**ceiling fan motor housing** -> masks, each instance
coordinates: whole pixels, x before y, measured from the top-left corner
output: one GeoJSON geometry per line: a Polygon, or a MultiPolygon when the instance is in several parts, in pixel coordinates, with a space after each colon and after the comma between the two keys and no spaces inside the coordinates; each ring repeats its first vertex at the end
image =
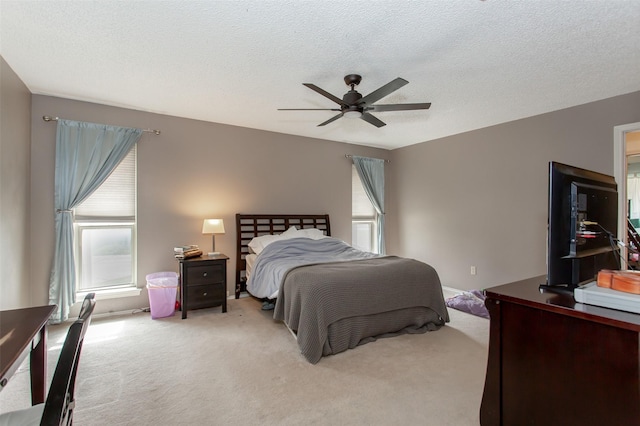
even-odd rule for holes
{"type": "Polygon", "coordinates": [[[350,90],[350,91],[346,93],[343,97],[344,106],[342,104],[342,111],[349,110],[358,110],[358,106],[359,102],[362,98],[362,95],[358,92],[354,90],[350,90]]]}

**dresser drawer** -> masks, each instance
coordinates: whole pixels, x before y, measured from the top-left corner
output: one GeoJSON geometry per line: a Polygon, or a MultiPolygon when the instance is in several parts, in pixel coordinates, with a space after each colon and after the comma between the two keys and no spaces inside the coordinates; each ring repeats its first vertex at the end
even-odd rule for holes
{"type": "Polygon", "coordinates": [[[217,264],[190,266],[187,270],[186,274],[187,278],[187,286],[202,285],[206,284],[221,283],[225,281],[225,265],[218,263],[217,264]]]}
{"type": "Polygon", "coordinates": [[[197,309],[202,308],[222,305],[226,294],[223,283],[218,284],[191,286],[187,287],[187,298],[189,305],[189,309],[197,309]]]}

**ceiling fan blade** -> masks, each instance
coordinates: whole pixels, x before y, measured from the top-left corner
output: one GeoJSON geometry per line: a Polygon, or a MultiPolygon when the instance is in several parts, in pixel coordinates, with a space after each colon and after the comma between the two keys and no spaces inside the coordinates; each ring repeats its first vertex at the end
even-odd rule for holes
{"type": "Polygon", "coordinates": [[[303,83],[303,85],[315,91],[320,94],[337,103],[340,105],[344,104],[343,100],[335,96],[324,90],[313,84],[309,83],[303,83]]]}
{"type": "Polygon", "coordinates": [[[318,125],[318,127],[321,126],[323,126],[332,122],[342,117],[343,115],[342,111],[341,113],[318,125]]]}
{"type": "Polygon", "coordinates": [[[280,108],[276,110],[283,111],[314,111],[316,110],[321,111],[319,110],[326,111],[341,111],[341,109],[337,108],[329,109],[331,108],[280,108]]]}
{"type": "Polygon", "coordinates": [[[379,128],[385,126],[386,124],[374,116],[366,112],[364,112],[361,117],[363,120],[379,128]]]}
{"type": "Polygon", "coordinates": [[[362,98],[359,103],[365,103],[370,105],[402,87],[409,82],[401,78],[397,78],[376,90],[370,93],[362,98]]]}
{"type": "Polygon", "coordinates": [[[395,111],[412,110],[429,109],[432,103],[413,103],[411,104],[394,104],[372,105],[366,106],[366,110],[379,112],[382,111],[395,111]]]}

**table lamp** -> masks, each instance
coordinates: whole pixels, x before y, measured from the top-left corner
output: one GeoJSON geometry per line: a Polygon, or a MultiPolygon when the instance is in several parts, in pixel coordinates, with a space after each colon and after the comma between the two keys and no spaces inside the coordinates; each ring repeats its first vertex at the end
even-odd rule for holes
{"type": "Polygon", "coordinates": [[[205,219],[203,224],[202,233],[205,234],[212,234],[212,251],[208,253],[208,256],[214,256],[220,254],[220,252],[215,251],[215,234],[224,234],[225,232],[223,221],[222,219],[205,219]]]}

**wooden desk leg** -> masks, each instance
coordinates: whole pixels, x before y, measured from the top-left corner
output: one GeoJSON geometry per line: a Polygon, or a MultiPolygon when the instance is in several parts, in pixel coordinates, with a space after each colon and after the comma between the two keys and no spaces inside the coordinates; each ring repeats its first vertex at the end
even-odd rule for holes
{"type": "Polygon", "coordinates": [[[45,402],[47,389],[46,383],[47,381],[47,353],[46,351],[47,327],[46,323],[41,329],[38,336],[38,342],[32,347],[30,355],[30,373],[31,385],[32,405],[34,405],[45,402]]]}

